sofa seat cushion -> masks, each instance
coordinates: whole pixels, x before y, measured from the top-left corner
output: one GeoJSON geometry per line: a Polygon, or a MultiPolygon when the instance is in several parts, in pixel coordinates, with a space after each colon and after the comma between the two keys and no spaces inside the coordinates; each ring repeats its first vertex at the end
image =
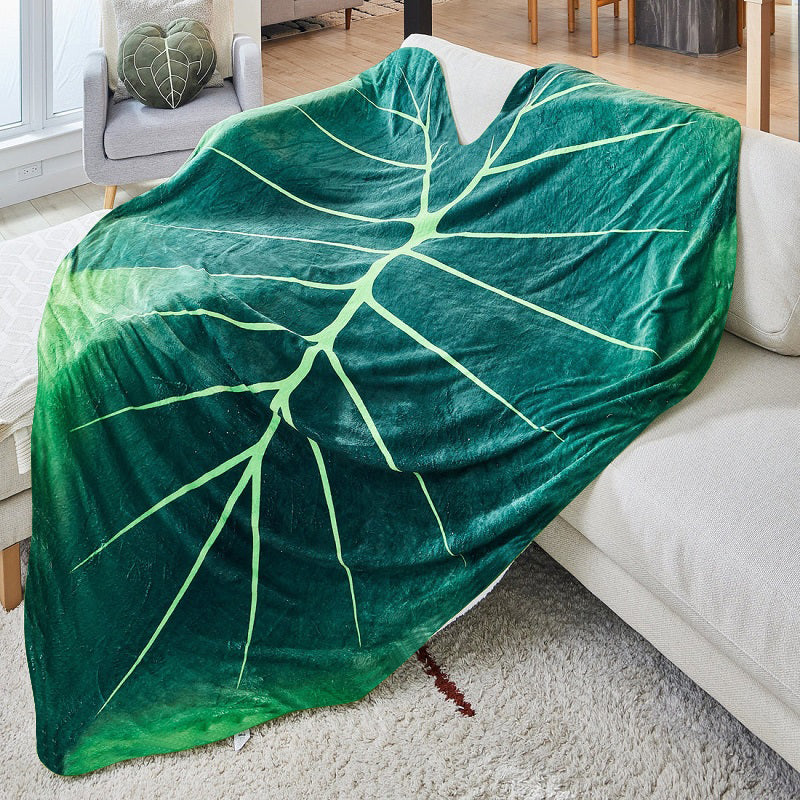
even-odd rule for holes
{"type": "Polygon", "coordinates": [[[60,225],[0,243],[0,446],[0,500],[21,489],[7,480],[12,473],[7,468],[16,452],[16,473],[25,473],[29,468],[29,436],[36,390],[37,365],[36,346],[40,321],[54,273],[64,256],[106,212],[101,210],[60,225]],[[16,448],[4,441],[13,436],[16,440],[16,448]]]}
{"type": "Polygon", "coordinates": [[[193,150],[204,132],[214,124],[242,110],[231,81],[225,81],[222,88],[204,88],[194,100],[176,109],[158,109],[148,107],[133,99],[109,104],[106,128],[104,134],[104,149],[109,159],[120,159],[168,152],[193,150]]]}
{"type": "Polygon", "coordinates": [[[800,711],[800,474],[800,359],[777,355],[725,333],[715,361],[699,387],[689,397],[661,416],[561,513],[563,517],[608,556],[660,598],[795,711],[800,711]]]}
{"type": "Polygon", "coordinates": [[[5,500],[31,487],[31,474],[30,470],[20,473],[14,437],[8,437],[0,441],[0,503],[5,500]]]}
{"type": "Polygon", "coordinates": [[[4,549],[31,536],[32,520],[32,494],[30,488],[0,502],[0,549],[4,549]]]}

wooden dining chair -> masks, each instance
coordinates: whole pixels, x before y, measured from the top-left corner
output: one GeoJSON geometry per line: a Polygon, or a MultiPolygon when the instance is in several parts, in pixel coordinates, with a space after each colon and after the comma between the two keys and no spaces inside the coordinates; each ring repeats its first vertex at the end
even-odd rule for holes
{"type": "MultiPolygon", "coordinates": [[[[600,7],[614,4],[614,17],[619,17],[619,8],[621,0],[590,0],[592,49],[592,57],[599,57],[599,16],[598,12],[600,7]]],[[[528,17],[530,25],[530,37],[533,44],[538,43],[538,0],[528,0],[528,17]]],[[[630,45],[635,43],[635,0],[628,0],[628,36],[630,45]]],[[[579,0],[567,0],[568,24],[569,33],[575,32],[575,12],[579,7],[579,0]]]]}
{"type": "Polygon", "coordinates": [[[538,0],[528,0],[528,18],[530,30],[530,39],[532,44],[538,44],[538,0]]]}

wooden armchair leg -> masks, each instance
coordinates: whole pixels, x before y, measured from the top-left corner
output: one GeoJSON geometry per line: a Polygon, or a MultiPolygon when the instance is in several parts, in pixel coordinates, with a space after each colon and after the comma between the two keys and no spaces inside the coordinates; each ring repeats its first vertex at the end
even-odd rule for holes
{"type": "Polygon", "coordinates": [[[538,44],[538,0],[529,0],[528,7],[529,5],[530,35],[530,40],[532,44],[538,44]]]}
{"type": "Polygon", "coordinates": [[[568,12],[568,31],[571,33],[575,31],[575,5],[573,0],[567,0],[568,12]]]}
{"type": "Polygon", "coordinates": [[[591,32],[592,54],[595,58],[599,56],[599,29],[598,0],[591,0],[591,32]]]}
{"type": "Polygon", "coordinates": [[[0,602],[5,610],[9,611],[15,608],[20,604],[22,597],[20,554],[20,544],[18,542],[0,551],[0,602]]]}
{"type": "Polygon", "coordinates": [[[618,0],[614,3],[614,16],[615,18],[619,18],[620,14],[620,9],[618,0]]]}
{"type": "Polygon", "coordinates": [[[350,30],[351,26],[352,16],[352,8],[349,7],[345,9],[345,26],[346,30],[350,30]]]}
{"type": "Polygon", "coordinates": [[[117,190],[117,185],[111,186],[106,186],[105,190],[104,201],[104,209],[113,209],[117,190]]]}

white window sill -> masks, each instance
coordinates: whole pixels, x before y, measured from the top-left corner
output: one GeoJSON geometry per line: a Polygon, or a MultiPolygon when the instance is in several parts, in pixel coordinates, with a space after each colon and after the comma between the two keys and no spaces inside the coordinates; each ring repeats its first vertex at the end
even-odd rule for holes
{"type": "Polygon", "coordinates": [[[82,147],[82,120],[73,121],[48,126],[42,129],[26,132],[0,141],[0,172],[16,168],[23,165],[80,151],[82,147]]]}

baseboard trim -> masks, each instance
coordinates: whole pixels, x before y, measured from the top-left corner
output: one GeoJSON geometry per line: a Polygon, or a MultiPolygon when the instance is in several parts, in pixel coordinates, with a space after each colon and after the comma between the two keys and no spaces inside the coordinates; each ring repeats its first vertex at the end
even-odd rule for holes
{"type": "Polygon", "coordinates": [[[84,184],[89,181],[83,167],[81,150],[52,160],[42,161],[42,176],[19,182],[16,178],[16,170],[9,170],[6,174],[0,173],[0,185],[4,186],[0,199],[0,208],[40,197],[84,184]]]}

